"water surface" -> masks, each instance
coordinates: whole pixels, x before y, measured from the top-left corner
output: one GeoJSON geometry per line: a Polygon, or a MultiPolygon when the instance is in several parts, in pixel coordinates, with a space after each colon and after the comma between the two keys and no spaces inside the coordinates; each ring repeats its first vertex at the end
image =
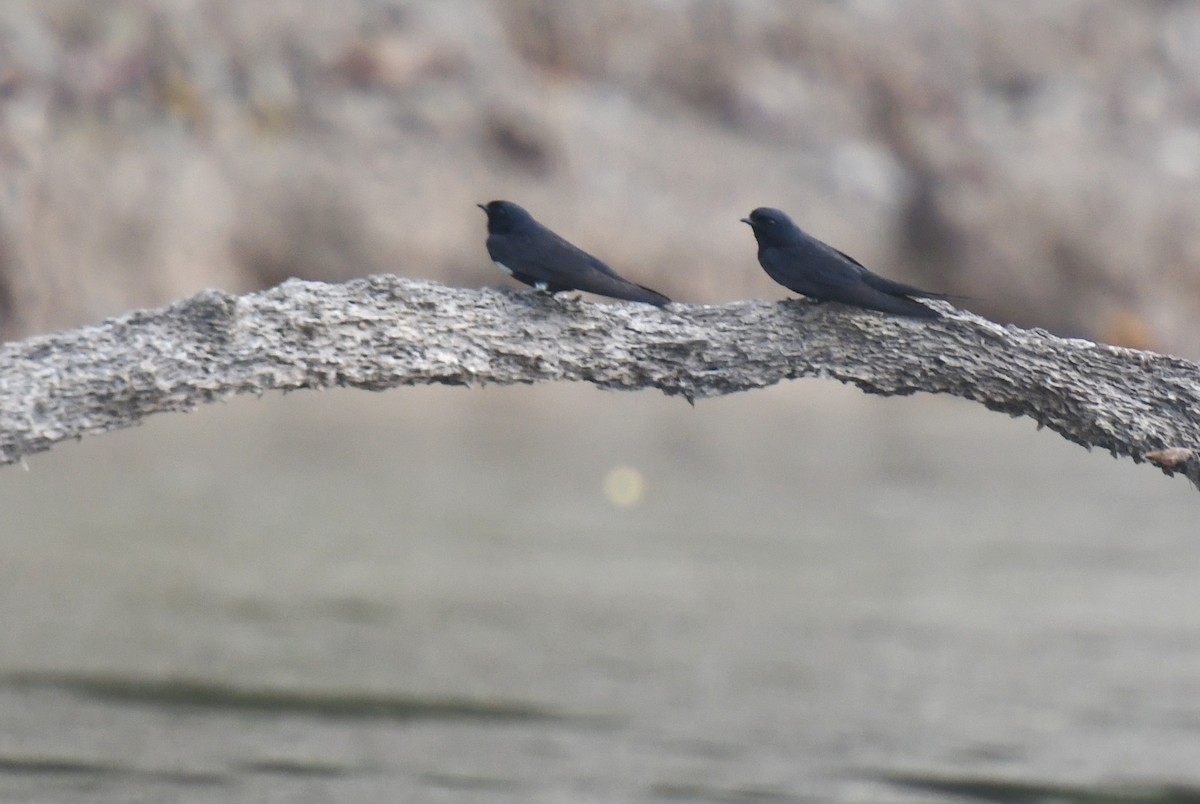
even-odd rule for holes
{"type": "Polygon", "coordinates": [[[0,800],[73,802],[848,801],[1200,800],[1200,496],[1187,485],[959,401],[922,396],[884,401],[816,380],[699,404],[571,386],[310,394],[244,400],[62,447],[0,475],[0,800]],[[627,466],[645,481],[639,503],[620,509],[605,496],[605,475],[627,466]]]}

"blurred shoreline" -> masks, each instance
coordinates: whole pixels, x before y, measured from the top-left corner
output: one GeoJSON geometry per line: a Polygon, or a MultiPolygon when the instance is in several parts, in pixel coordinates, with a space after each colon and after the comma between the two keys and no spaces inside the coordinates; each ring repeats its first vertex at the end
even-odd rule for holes
{"type": "Polygon", "coordinates": [[[162,304],[213,285],[237,293],[295,276],[332,280],[388,271],[469,286],[502,282],[484,255],[480,201],[509,197],[622,272],[687,302],[782,296],[755,265],[753,240],[736,220],[761,204],[785,207],[810,231],[885,274],[972,297],[969,307],[994,319],[1127,345],[1200,357],[1200,191],[1200,105],[1195,104],[1200,8],[1174,3],[1017,2],[984,6],[937,0],[892,4],[605,0],[448,0],[434,4],[362,0],[331,7],[315,0],[260,4],[145,0],[103,5],[82,0],[22,1],[0,7],[0,169],[0,336],[8,337],[87,323],[133,308],[162,304]]]}

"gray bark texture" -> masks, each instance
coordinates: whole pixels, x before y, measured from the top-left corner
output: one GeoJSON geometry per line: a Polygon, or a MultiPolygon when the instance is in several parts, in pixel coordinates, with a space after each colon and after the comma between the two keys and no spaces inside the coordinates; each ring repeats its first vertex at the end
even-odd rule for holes
{"type": "Polygon", "coordinates": [[[154,413],[186,410],[237,394],[346,386],[376,391],[417,384],[467,385],[586,381],[605,389],[656,389],[691,400],[759,388],[800,377],[829,377],[881,396],[929,392],[959,396],[1013,416],[1027,416],[1079,445],[1154,463],[1167,474],[1184,473],[1200,489],[1200,363],[1001,325],[942,304],[945,319],[914,320],[800,301],[741,301],[717,306],[601,304],[510,289],[471,290],[384,275],[334,285],[296,280],[242,297],[210,290],[164,308],[130,313],[92,326],[0,345],[0,463],[11,463],[68,439],[127,427],[154,413]]]}

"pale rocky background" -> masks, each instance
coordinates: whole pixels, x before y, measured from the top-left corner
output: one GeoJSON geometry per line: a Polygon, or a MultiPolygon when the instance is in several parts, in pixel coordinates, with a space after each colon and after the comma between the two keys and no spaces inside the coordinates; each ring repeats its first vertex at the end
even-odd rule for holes
{"type": "MultiPolygon", "coordinates": [[[[150,419],[144,426],[60,446],[0,472],[0,801],[19,803],[719,802],[723,803],[1200,802],[1200,531],[1195,488],[961,400],[926,395],[881,399],[820,379],[688,404],[659,394],[602,392],[582,384],[268,395],[150,419]]],[[[631,277],[688,302],[788,296],[756,266],[752,235],[737,219],[762,203],[787,208],[806,228],[887,274],[974,297],[966,306],[995,318],[1200,358],[1200,4],[1181,2],[562,0],[159,0],[0,0],[0,333],[9,338],[88,322],[214,286],[242,292],[294,276],[333,279],[384,271],[471,286],[509,283],[487,260],[479,201],[509,197],[631,277]]]]}
{"type": "Polygon", "coordinates": [[[762,203],[784,207],[806,228],[883,272],[973,297],[969,307],[988,316],[1061,332],[1200,357],[1200,6],[1190,3],[1077,0],[977,3],[942,0],[813,2],[690,0],[441,0],[437,2],[164,0],[10,0],[0,5],[0,320],[4,337],[78,324],[214,286],[243,291],[294,276],[333,279],[385,271],[472,285],[504,282],[485,258],[479,201],[509,197],[621,270],[686,302],[786,295],[757,269],[750,232],[736,220],[762,203]]]}

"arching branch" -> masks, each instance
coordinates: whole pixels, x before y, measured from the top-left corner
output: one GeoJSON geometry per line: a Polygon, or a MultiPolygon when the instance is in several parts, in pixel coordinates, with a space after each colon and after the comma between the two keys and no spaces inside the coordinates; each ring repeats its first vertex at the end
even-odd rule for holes
{"type": "Polygon", "coordinates": [[[502,384],[584,380],[606,389],[656,388],[691,400],[757,388],[800,377],[830,377],[876,394],[945,393],[976,401],[993,410],[1031,418],[1075,443],[1158,464],[1166,473],[1184,472],[1200,489],[1200,365],[1185,360],[1000,325],[961,311],[942,319],[919,321],[802,302],[743,301],[719,306],[674,305],[666,310],[635,304],[597,304],[506,289],[469,290],[385,275],[334,285],[293,280],[270,290],[239,297],[211,290],[164,308],[136,312],[92,326],[0,345],[0,462],[10,463],[64,440],[126,427],[153,413],[188,409],[236,394],[340,386],[379,390],[414,384],[502,384]]]}

